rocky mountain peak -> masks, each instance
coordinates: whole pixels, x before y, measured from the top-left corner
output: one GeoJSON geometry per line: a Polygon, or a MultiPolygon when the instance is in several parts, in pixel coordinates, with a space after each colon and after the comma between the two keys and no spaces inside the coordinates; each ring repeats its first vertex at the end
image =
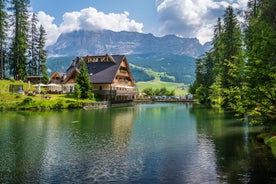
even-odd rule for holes
{"type": "Polygon", "coordinates": [[[117,32],[107,30],[97,31],[89,31],[81,30],[68,33],[61,34],[55,44],[48,47],[47,48],[49,56],[54,55],[69,56],[100,55],[108,53],[109,54],[127,54],[125,55],[134,54],[157,53],[173,54],[180,55],[185,55],[193,57],[199,56],[208,50],[209,46],[204,46],[199,43],[198,39],[194,38],[184,38],[178,37],[174,35],[168,35],[161,37],[157,37],[152,34],[147,34],[135,32],[129,32],[125,31],[117,32]]]}

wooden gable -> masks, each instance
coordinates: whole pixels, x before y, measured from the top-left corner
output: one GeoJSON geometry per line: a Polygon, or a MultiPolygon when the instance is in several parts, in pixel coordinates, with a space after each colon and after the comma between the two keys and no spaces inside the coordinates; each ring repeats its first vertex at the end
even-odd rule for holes
{"type": "Polygon", "coordinates": [[[134,87],[134,82],[128,63],[126,57],[124,57],[123,60],[118,68],[116,75],[114,79],[113,83],[116,84],[124,86],[124,85],[134,87]]]}

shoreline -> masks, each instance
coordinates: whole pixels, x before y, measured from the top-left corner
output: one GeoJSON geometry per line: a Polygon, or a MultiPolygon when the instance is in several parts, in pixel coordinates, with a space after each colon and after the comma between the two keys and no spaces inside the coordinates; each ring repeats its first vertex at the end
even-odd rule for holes
{"type": "Polygon", "coordinates": [[[259,134],[256,137],[256,139],[262,142],[270,148],[272,153],[274,156],[275,158],[276,156],[276,132],[272,132],[268,133],[267,132],[263,132],[259,134]]]}

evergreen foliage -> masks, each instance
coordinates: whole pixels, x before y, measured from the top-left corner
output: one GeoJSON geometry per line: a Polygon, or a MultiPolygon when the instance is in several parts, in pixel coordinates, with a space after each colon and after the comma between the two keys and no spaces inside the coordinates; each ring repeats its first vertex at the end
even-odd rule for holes
{"type": "Polygon", "coordinates": [[[276,1],[268,0],[250,0],[248,3],[248,9],[244,17],[246,21],[245,23],[244,36],[241,32],[240,25],[232,8],[228,7],[225,11],[223,19],[219,18],[214,30],[214,37],[212,50],[196,61],[196,81],[190,86],[190,90],[201,103],[209,103],[215,106],[226,108],[230,108],[234,110],[239,114],[247,114],[251,123],[262,122],[262,123],[275,122],[276,118],[276,54],[275,50],[276,46],[276,1]]]}
{"type": "Polygon", "coordinates": [[[247,111],[250,116],[255,122],[260,121],[264,121],[268,122],[276,119],[276,54],[275,50],[276,46],[276,2],[271,0],[250,0],[249,7],[247,14],[247,27],[245,31],[245,39],[247,55],[247,61],[245,71],[246,78],[245,83],[245,91],[244,104],[247,111]]]}
{"type": "Polygon", "coordinates": [[[24,80],[27,73],[26,68],[27,60],[28,38],[28,10],[29,0],[11,0],[11,5],[13,6],[9,9],[13,14],[11,21],[14,31],[13,29],[13,34],[11,44],[10,55],[9,53],[10,59],[10,67],[9,69],[12,76],[17,80],[24,80]]]}
{"type": "Polygon", "coordinates": [[[233,108],[236,104],[236,99],[239,99],[241,95],[239,92],[242,87],[242,77],[244,61],[243,57],[242,40],[242,36],[237,19],[232,7],[228,7],[225,11],[223,18],[223,23],[220,17],[215,28],[214,33],[213,48],[210,52],[206,53],[202,58],[197,59],[196,64],[196,80],[192,86],[193,90],[189,91],[194,93],[196,98],[202,103],[211,103],[216,106],[220,106],[228,108],[233,108]]]}
{"type": "Polygon", "coordinates": [[[12,77],[16,80],[25,80],[26,75],[32,75],[36,76],[43,75],[42,82],[47,83],[48,81],[47,67],[45,66],[47,56],[45,48],[46,38],[46,32],[42,26],[38,27],[38,20],[36,14],[33,13],[31,17],[29,15],[28,8],[29,4],[29,0],[0,0],[0,79],[3,79],[7,77],[12,77]],[[7,30],[11,28],[11,37],[7,37],[7,30]],[[6,71],[8,71],[10,75],[6,75],[6,71]],[[6,7],[8,3],[11,6],[6,7]],[[10,12],[8,17],[8,11],[10,12]],[[10,19],[8,22],[8,18],[10,19]]]}
{"type": "Polygon", "coordinates": [[[149,81],[154,79],[154,76],[151,76],[147,74],[144,70],[133,67],[130,66],[131,72],[134,77],[135,75],[135,81],[149,81]]]}
{"type": "Polygon", "coordinates": [[[5,64],[6,48],[5,48],[7,44],[6,40],[7,38],[7,30],[8,26],[7,19],[6,4],[6,0],[0,0],[0,78],[3,79],[5,78],[5,64]]]}
{"type": "Polygon", "coordinates": [[[79,84],[76,84],[74,87],[74,93],[73,94],[75,99],[79,100],[81,97],[81,92],[79,84]]]}
{"type": "Polygon", "coordinates": [[[90,80],[86,63],[83,59],[80,64],[79,71],[79,72],[76,78],[76,82],[79,86],[81,93],[80,97],[81,99],[92,98],[93,95],[91,91],[91,85],[90,80]]]}
{"type": "Polygon", "coordinates": [[[38,37],[39,35],[37,27],[38,20],[36,16],[37,15],[33,13],[31,19],[31,26],[30,33],[29,38],[30,36],[29,43],[28,56],[30,59],[30,60],[27,64],[27,71],[28,75],[29,75],[33,76],[38,75],[39,71],[38,66],[38,37]]]}
{"type": "MultiPolygon", "coordinates": [[[[219,81],[215,85],[211,87],[211,93],[216,93],[216,90],[223,92],[220,96],[223,107],[231,107],[235,105],[235,99],[239,98],[240,94],[236,93],[232,93],[229,91],[240,91],[235,89],[241,89],[242,81],[242,74],[244,62],[243,56],[242,41],[242,36],[237,19],[232,7],[228,7],[225,12],[223,19],[223,24],[216,26],[220,29],[216,36],[216,47],[214,48],[214,52],[217,57],[215,61],[214,67],[215,73],[215,81],[219,81]]],[[[210,100],[214,104],[216,99],[211,98],[215,95],[211,95],[210,100]]]]}
{"type": "Polygon", "coordinates": [[[48,76],[46,63],[47,59],[47,51],[45,50],[46,40],[46,32],[43,26],[41,25],[40,25],[39,29],[38,46],[37,44],[38,54],[38,59],[39,71],[38,75],[41,75],[42,73],[42,82],[44,83],[48,83],[49,79],[49,76],[48,76]]]}

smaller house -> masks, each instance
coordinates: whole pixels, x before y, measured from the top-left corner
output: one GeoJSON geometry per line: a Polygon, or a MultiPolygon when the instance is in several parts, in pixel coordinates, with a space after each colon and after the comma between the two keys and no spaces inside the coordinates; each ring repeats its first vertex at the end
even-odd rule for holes
{"type": "Polygon", "coordinates": [[[63,87],[63,93],[70,93],[74,91],[75,81],[76,77],[79,72],[79,67],[81,62],[86,62],[91,83],[93,92],[98,95],[104,100],[110,100],[114,102],[121,102],[130,101],[134,99],[136,94],[135,86],[134,82],[129,66],[127,59],[125,55],[110,55],[106,54],[108,55],[92,56],[78,57],[73,60],[71,64],[65,72],[55,72],[51,75],[50,79],[52,83],[61,84],[63,87]]]}
{"type": "Polygon", "coordinates": [[[26,80],[29,81],[30,81],[31,84],[39,84],[41,82],[42,76],[26,76],[26,80]]]}

